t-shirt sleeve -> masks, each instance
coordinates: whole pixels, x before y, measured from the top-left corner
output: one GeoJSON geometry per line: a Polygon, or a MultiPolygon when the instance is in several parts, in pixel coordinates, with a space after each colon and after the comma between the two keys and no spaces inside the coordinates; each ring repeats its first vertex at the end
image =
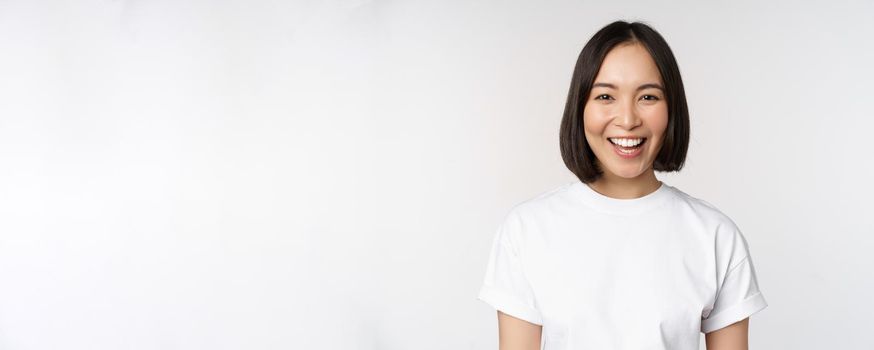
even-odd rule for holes
{"type": "Polygon", "coordinates": [[[533,292],[529,281],[525,275],[520,257],[512,242],[512,237],[516,237],[521,228],[521,224],[518,217],[511,212],[505,219],[494,236],[491,247],[491,251],[483,283],[479,291],[478,299],[487,303],[496,309],[514,317],[539,325],[543,323],[541,314],[536,306],[533,292]]]}
{"type": "Polygon", "coordinates": [[[718,278],[718,287],[713,306],[702,314],[701,333],[708,333],[725,327],[742,320],[767,307],[767,303],[759,288],[755,269],[747,241],[741,232],[734,225],[729,225],[729,235],[726,252],[723,259],[727,259],[728,263],[720,264],[727,267],[717,274],[718,278]]]}

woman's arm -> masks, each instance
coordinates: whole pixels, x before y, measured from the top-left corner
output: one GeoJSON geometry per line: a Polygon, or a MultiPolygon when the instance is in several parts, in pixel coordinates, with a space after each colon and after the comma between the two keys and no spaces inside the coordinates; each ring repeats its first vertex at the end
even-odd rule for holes
{"type": "Polygon", "coordinates": [[[506,314],[497,310],[499,327],[499,350],[540,350],[542,326],[525,321],[506,314]]]}
{"type": "Polygon", "coordinates": [[[721,329],[705,334],[706,348],[708,350],[748,350],[748,334],[749,318],[744,319],[721,329]]]}

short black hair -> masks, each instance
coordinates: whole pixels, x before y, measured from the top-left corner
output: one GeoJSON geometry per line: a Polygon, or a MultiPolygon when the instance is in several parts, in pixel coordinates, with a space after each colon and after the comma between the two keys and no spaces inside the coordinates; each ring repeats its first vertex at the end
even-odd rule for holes
{"type": "Polygon", "coordinates": [[[584,183],[592,182],[603,176],[603,170],[599,168],[596,157],[586,141],[583,120],[584,106],[603,61],[608,52],[619,44],[628,43],[641,43],[651,55],[660,72],[664,85],[668,109],[668,121],[662,146],[653,164],[654,171],[677,172],[683,167],[688,149],[690,126],[688,109],[683,85],[678,65],[670,48],[662,36],[647,24],[640,22],[615,21],[602,28],[588,41],[579,54],[572,77],[566,104],[560,128],[560,146],[562,158],[566,166],[584,183]]]}

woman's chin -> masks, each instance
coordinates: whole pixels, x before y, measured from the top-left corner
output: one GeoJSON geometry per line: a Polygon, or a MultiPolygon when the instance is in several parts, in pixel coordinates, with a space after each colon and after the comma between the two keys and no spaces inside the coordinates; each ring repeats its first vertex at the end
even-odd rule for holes
{"type": "Polygon", "coordinates": [[[640,177],[646,173],[646,168],[633,167],[629,165],[624,166],[612,168],[607,169],[616,177],[630,180],[640,177]]]}

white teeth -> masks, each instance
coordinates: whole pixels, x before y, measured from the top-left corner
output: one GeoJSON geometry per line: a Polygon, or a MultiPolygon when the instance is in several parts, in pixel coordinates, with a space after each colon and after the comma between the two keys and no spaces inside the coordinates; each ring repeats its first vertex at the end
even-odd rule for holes
{"type": "Polygon", "coordinates": [[[630,139],[614,138],[610,138],[612,139],[608,139],[613,143],[624,147],[634,147],[640,144],[643,140],[642,138],[638,139],[630,139]]]}

